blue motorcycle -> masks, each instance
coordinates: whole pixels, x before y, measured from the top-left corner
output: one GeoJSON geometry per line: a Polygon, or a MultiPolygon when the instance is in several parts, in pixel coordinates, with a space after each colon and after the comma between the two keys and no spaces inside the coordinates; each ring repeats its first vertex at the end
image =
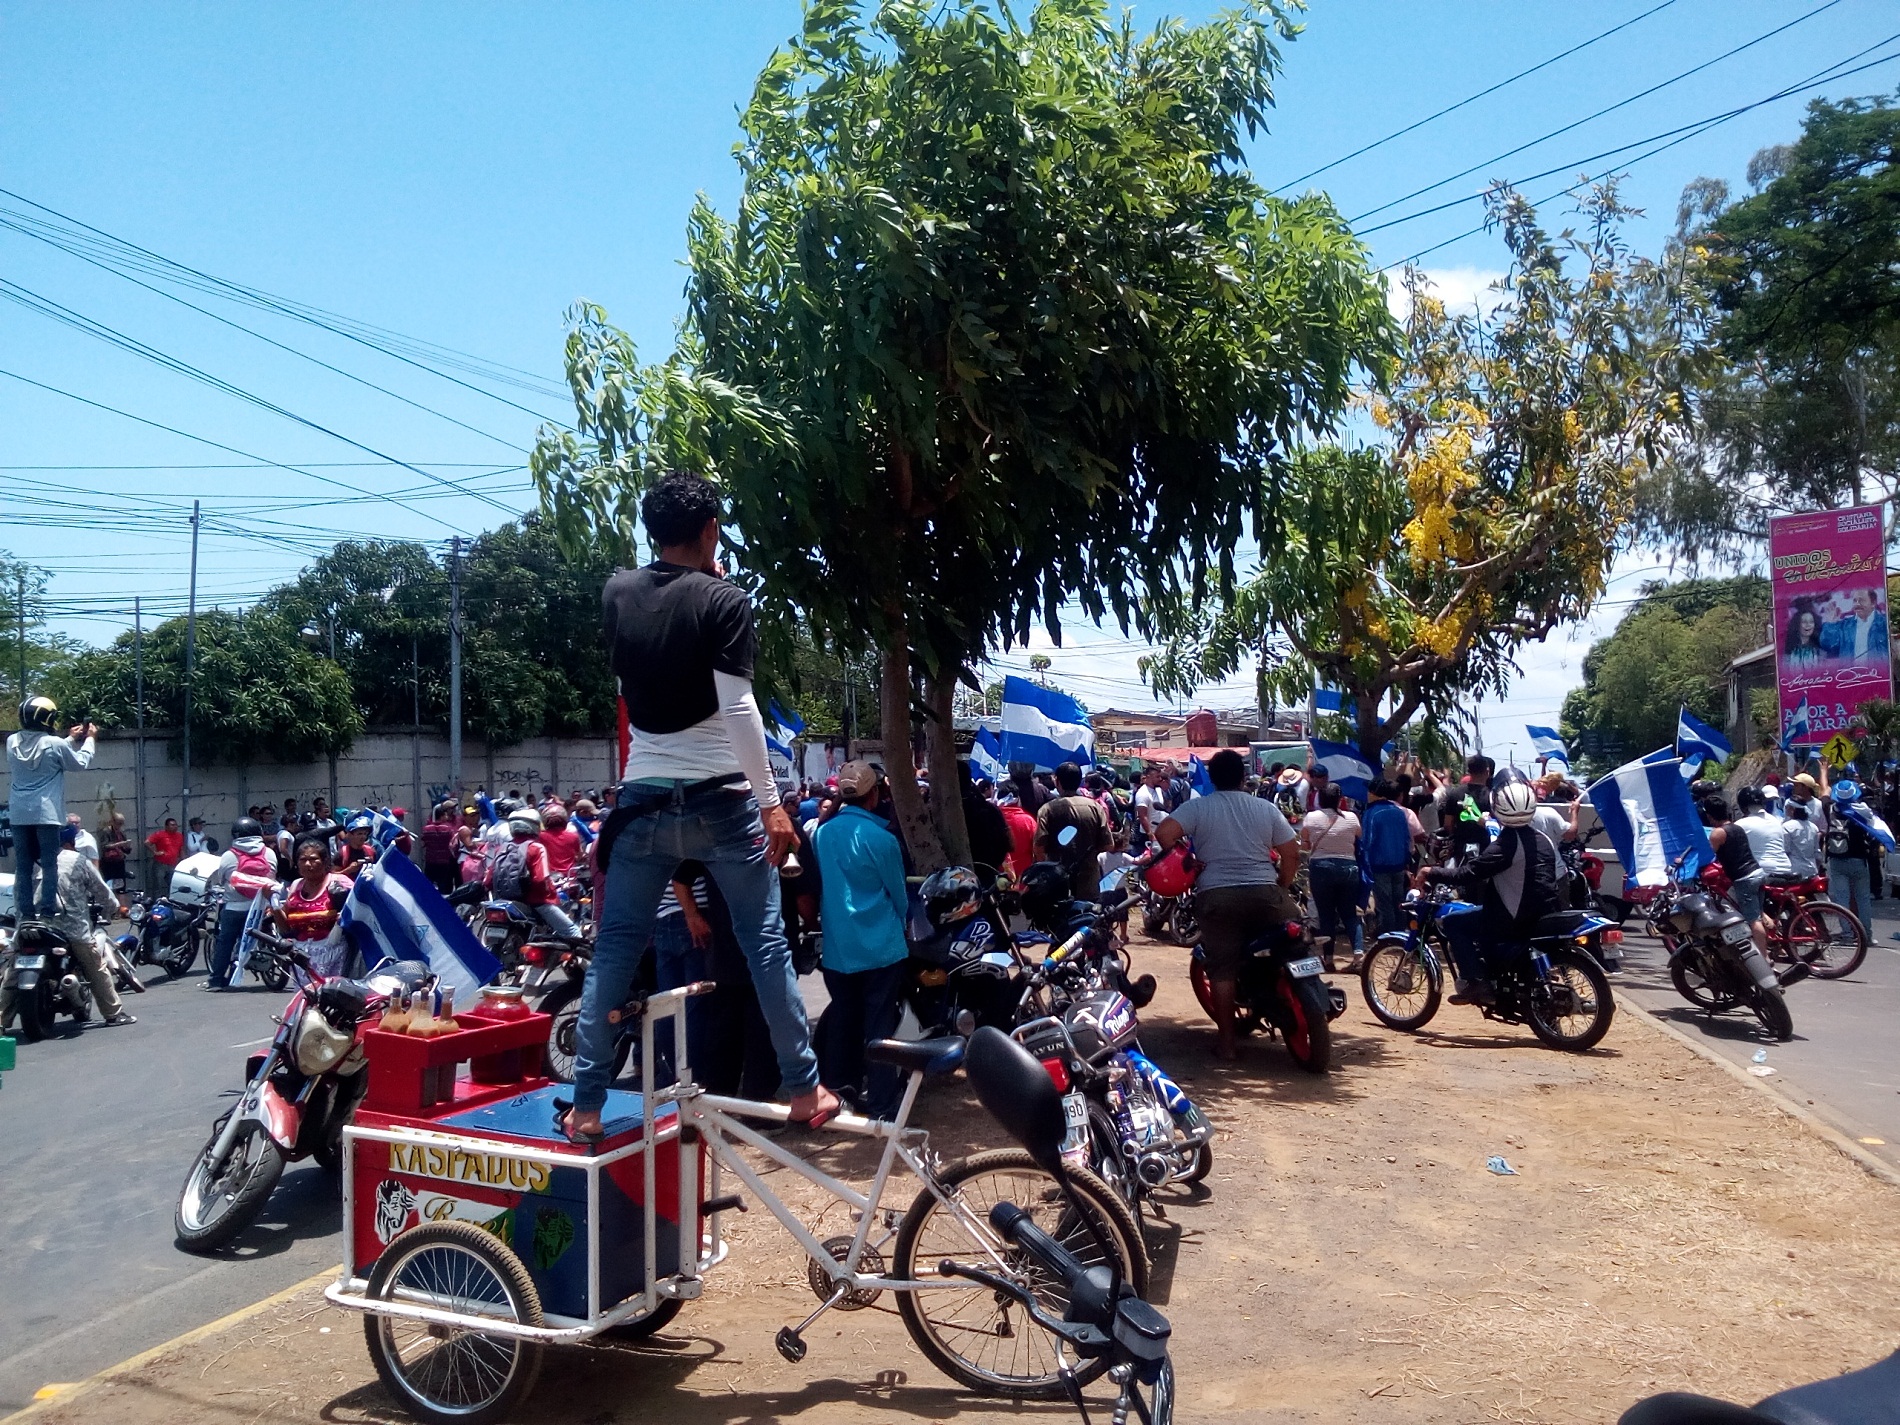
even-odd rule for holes
{"type": "MultiPolygon", "coordinates": [[[[1485,1019],[1529,1026],[1540,1041],[1551,1047],[1579,1053],[1596,1045],[1608,1031],[1614,1015],[1614,998],[1600,957],[1615,950],[1606,933],[1616,931],[1615,922],[1586,911],[1564,911],[1543,917],[1529,941],[1483,946],[1486,968],[1496,1002],[1480,1007],[1485,1019]]],[[[1434,1017],[1442,1003],[1444,967],[1451,956],[1442,921],[1448,915],[1477,912],[1477,906],[1450,898],[1446,891],[1430,896],[1415,891],[1407,898],[1408,930],[1383,934],[1366,954],[1361,988],[1369,1010],[1388,1027],[1409,1032],[1423,1028],[1434,1017]]]]}

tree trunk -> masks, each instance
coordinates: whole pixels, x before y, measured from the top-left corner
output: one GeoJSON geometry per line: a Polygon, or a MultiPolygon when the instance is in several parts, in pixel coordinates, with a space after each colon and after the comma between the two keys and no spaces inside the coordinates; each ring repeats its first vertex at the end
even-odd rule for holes
{"type": "Polygon", "coordinates": [[[890,782],[900,836],[909,850],[913,867],[925,871],[946,865],[943,848],[918,784],[911,748],[911,662],[907,628],[901,620],[894,620],[881,656],[880,677],[880,707],[885,769],[890,782]]]}
{"type": "MultiPolygon", "coordinates": [[[[961,803],[962,778],[956,754],[953,712],[957,669],[946,667],[925,682],[928,717],[926,728],[926,755],[932,790],[929,810],[946,858],[942,864],[969,866],[972,860],[968,831],[961,803]]],[[[925,865],[920,857],[915,868],[926,875],[939,866],[925,865]]]]}

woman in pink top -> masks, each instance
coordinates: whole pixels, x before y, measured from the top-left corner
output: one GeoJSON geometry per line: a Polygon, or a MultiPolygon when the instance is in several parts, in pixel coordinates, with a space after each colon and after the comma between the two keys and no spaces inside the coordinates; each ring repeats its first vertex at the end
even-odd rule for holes
{"type": "Polygon", "coordinates": [[[1329,971],[1333,969],[1337,934],[1349,932],[1352,954],[1351,972],[1357,972],[1362,960],[1362,926],[1358,908],[1362,879],[1356,855],[1361,826],[1355,814],[1341,809],[1341,793],[1338,786],[1329,784],[1318,789],[1318,805],[1303,818],[1300,829],[1302,845],[1309,859],[1309,887],[1318,912],[1319,934],[1328,940],[1322,956],[1329,971]]]}

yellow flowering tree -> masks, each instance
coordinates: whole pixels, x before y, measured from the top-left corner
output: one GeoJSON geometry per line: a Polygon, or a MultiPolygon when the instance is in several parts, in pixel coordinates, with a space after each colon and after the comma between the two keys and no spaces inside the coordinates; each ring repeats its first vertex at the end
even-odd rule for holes
{"type": "Polygon", "coordinates": [[[1176,610],[1165,647],[1143,667],[1157,693],[1180,697],[1260,656],[1263,697],[1302,704],[1317,681],[1353,699],[1355,741],[1370,760],[1422,710],[1443,717],[1478,695],[1504,692],[1517,649],[1586,614],[1600,596],[1611,561],[1628,539],[1637,480],[1658,458],[1683,419],[1682,378],[1702,357],[1692,297],[1622,243],[1618,228],[1627,211],[1607,184],[1583,197],[1576,227],[1552,237],[1524,198],[1502,187],[1490,195],[1491,215],[1512,257],[1489,310],[1450,313],[1417,270],[1404,274],[1409,303],[1402,360],[1389,382],[1365,400],[1380,442],[1357,448],[1325,446],[1299,453],[1274,494],[1277,535],[1264,543],[1258,570],[1218,603],[1176,610]]]}

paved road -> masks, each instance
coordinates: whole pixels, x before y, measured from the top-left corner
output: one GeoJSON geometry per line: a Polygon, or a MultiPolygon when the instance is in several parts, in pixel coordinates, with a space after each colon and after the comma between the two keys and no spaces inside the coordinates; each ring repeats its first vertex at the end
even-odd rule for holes
{"type": "Polygon", "coordinates": [[[1764,1080],[1900,1169],[1900,948],[1891,937],[1900,927],[1892,901],[1877,901],[1874,936],[1866,961],[1851,979],[1839,981],[1804,981],[1787,992],[1796,1037],[1781,1045],[1766,1040],[1753,1016],[1736,1012],[1709,1018],[1686,1003],[1669,982],[1659,943],[1634,933],[1626,943],[1626,965],[1617,982],[1617,992],[1684,1030],[1726,1058],[1746,1066],[1763,1047],[1777,1074],[1764,1080]]]}

